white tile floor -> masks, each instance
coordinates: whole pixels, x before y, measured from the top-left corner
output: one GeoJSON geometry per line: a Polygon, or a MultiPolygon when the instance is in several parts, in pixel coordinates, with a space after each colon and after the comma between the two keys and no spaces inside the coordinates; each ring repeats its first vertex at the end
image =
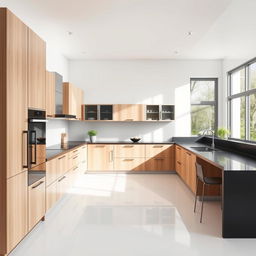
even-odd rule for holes
{"type": "Polygon", "coordinates": [[[231,256],[244,255],[248,256],[256,254],[256,240],[239,239],[235,240],[225,240],[221,238],[221,211],[219,202],[206,202],[203,224],[199,224],[199,206],[197,213],[193,214],[193,196],[176,174],[146,174],[133,174],[129,175],[121,174],[86,174],[79,182],[46,216],[46,221],[39,224],[20,244],[10,255],[15,256],[133,256],[178,256],[219,255],[231,256]]]}

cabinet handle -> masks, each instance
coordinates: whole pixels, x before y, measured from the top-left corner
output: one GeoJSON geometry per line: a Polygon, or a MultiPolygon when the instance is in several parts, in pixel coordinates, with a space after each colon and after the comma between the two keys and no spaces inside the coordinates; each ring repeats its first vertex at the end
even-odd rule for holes
{"type": "Polygon", "coordinates": [[[58,158],[58,160],[60,160],[66,157],[65,155],[63,156],[58,158]]]}
{"type": "Polygon", "coordinates": [[[60,182],[66,178],[66,176],[63,176],[62,178],[57,181],[60,182]]]}
{"type": "Polygon", "coordinates": [[[73,156],[73,160],[77,158],[79,156],[75,156],[74,158],[73,156]]]}
{"type": "Polygon", "coordinates": [[[95,147],[101,148],[106,146],[104,145],[98,145],[96,146],[95,147]]]}
{"type": "Polygon", "coordinates": [[[79,168],[77,167],[76,167],[72,169],[74,170],[72,171],[74,171],[79,168]]]}
{"type": "Polygon", "coordinates": [[[74,150],[73,153],[79,152],[78,151],[78,150],[74,150]]]}
{"type": "Polygon", "coordinates": [[[152,146],[155,148],[162,148],[164,146],[160,145],[162,146],[152,146]]]}
{"type": "Polygon", "coordinates": [[[124,159],[124,161],[134,161],[134,159],[124,159]]]}
{"type": "Polygon", "coordinates": [[[185,153],[188,154],[190,157],[191,155],[191,153],[187,152],[185,153]]]}
{"type": "Polygon", "coordinates": [[[133,148],[135,146],[131,145],[126,145],[122,147],[126,148],[133,148]]]}
{"type": "Polygon", "coordinates": [[[181,165],[181,162],[177,161],[177,163],[181,165]]]}
{"type": "Polygon", "coordinates": [[[155,160],[164,160],[164,158],[155,158],[155,160]]]}
{"type": "Polygon", "coordinates": [[[126,119],[126,121],[133,121],[135,119],[126,119]]]}
{"type": "Polygon", "coordinates": [[[36,185],[31,188],[34,189],[38,187],[44,183],[44,181],[39,182],[37,185],[36,185]]]}
{"type": "MultiPolygon", "coordinates": [[[[35,141],[34,144],[34,161],[31,161],[31,164],[37,164],[37,135],[36,131],[31,131],[31,134],[34,134],[35,141]]],[[[32,155],[32,152],[31,153],[32,155]]],[[[32,156],[31,157],[32,159],[32,156]]]]}
{"type": "MultiPolygon", "coordinates": [[[[26,151],[25,149],[26,155],[26,164],[23,164],[23,168],[28,168],[29,158],[29,145],[28,147],[29,143],[29,138],[28,131],[23,131],[23,136],[25,133],[27,137],[26,142],[26,151]]],[[[22,152],[24,152],[23,150],[22,152]]]]}

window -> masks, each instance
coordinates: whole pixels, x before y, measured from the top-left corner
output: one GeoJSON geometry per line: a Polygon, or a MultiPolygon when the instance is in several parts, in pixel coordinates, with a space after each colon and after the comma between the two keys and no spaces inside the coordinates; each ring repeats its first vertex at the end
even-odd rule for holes
{"type": "Polygon", "coordinates": [[[218,117],[217,108],[217,92],[218,78],[192,78],[190,81],[191,108],[191,131],[192,135],[197,135],[201,131],[208,129],[216,130],[217,126],[217,115],[218,117]]]}
{"type": "Polygon", "coordinates": [[[231,132],[230,138],[251,141],[256,141],[256,59],[254,59],[229,72],[228,73],[228,89],[229,93],[228,98],[228,107],[229,128],[231,132]]]}

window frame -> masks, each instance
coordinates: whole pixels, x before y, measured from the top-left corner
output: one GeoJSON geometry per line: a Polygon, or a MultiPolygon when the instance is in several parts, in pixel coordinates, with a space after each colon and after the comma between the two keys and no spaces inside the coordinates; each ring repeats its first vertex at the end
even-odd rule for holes
{"type": "Polygon", "coordinates": [[[246,142],[252,143],[256,143],[256,140],[251,140],[250,137],[250,96],[256,94],[256,88],[250,89],[250,84],[249,69],[250,65],[255,64],[256,62],[256,58],[254,58],[250,60],[227,72],[227,93],[228,97],[227,98],[228,128],[230,132],[230,137],[229,135],[228,139],[246,142]],[[231,101],[236,98],[243,98],[241,97],[245,97],[245,139],[237,138],[235,138],[231,136],[232,132],[232,114],[231,101]],[[231,75],[236,72],[244,68],[245,70],[245,90],[246,91],[231,95],[231,90],[232,82],[231,75]]]}
{"type": "MultiPolygon", "coordinates": [[[[190,99],[191,97],[191,85],[192,81],[213,81],[214,83],[214,101],[201,101],[197,103],[194,103],[190,102],[190,105],[193,106],[213,106],[214,108],[214,130],[215,134],[216,134],[218,126],[218,78],[208,77],[206,78],[190,78],[190,99]]],[[[192,119],[191,121],[191,135],[192,133],[192,119]]]]}

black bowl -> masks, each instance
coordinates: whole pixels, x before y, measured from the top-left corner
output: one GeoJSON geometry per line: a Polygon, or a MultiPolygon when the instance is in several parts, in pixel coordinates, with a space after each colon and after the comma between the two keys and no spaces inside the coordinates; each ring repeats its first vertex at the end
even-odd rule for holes
{"type": "Polygon", "coordinates": [[[140,138],[130,138],[131,141],[135,143],[140,141],[142,139],[140,138]]]}

